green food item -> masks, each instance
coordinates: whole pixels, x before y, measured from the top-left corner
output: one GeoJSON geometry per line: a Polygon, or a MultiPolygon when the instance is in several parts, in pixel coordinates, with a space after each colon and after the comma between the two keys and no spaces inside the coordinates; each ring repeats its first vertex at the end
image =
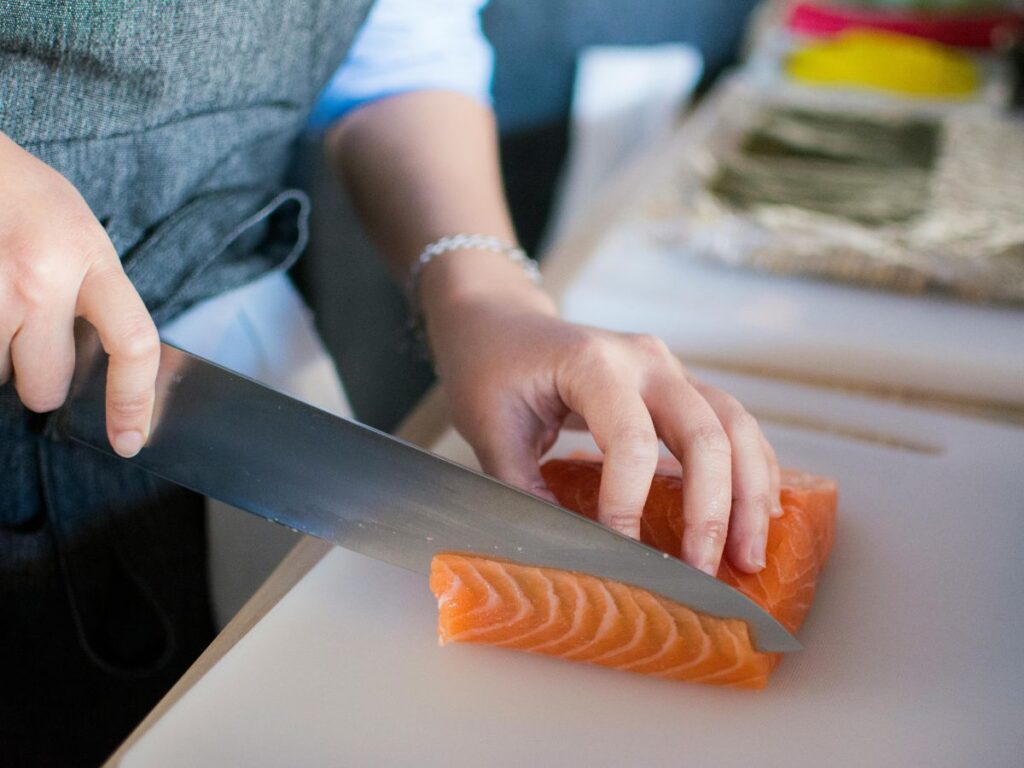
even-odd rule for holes
{"type": "Polygon", "coordinates": [[[921,213],[927,207],[930,175],[938,152],[940,129],[934,122],[920,119],[876,120],[858,116],[788,109],[771,110],[747,136],[737,153],[723,159],[709,190],[728,204],[741,210],[761,206],[792,206],[873,226],[905,221],[921,213]]]}

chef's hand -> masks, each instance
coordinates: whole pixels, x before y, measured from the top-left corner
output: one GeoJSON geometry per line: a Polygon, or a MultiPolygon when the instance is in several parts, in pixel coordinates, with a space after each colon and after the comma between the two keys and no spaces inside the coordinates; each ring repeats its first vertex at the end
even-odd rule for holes
{"type": "Polygon", "coordinates": [[[13,377],[15,389],[27,409],[46,413],[59,407],[66,398],[75,360],[73,329],[75,317],[82,316],[94,325],[110,358],[106,396],[107,434],[115,450],[124,457],[136,454],[148,437],[154,402],[154,386],[159,360],[159,337],[145,305],[124,272],[113,245],[81,195],[68,180],[0,133],[0,386],[13,377]]]}
{"type": "MultiPolygon", "coordinates": [[[[687,525],[682,554],[691,564],[715,572],[725,547],[733,563],[744,570],[757,570],[763,564],[768,517],[778,498],[778,473],[772,452],[754,420],[728,395],[694,381],[658,340],[610,333],[560,322],[549,298],[503,255],[484,251],[457,251],[438,255],[419,274],[418,292],[438,370],[446,386],[455,423],[474,448],[486,472],[547,498],[538,463],[570,413],[581,415],[606,456],[599,505],[600,520],[629,535],[638,536],[641,513],[657,463],[659,436],[685,467],[685,514],[687,525]]],[[[446,91],[419,91],[383,99],[346,115],[330,131],[327,145],[364,221],[399,280],[406,280],[417,254],[428,243],[457,232],[485,233],[510,241],[514,236],[502,190],[494,115],[473,97],[446,91]]]]}
{"type": "Polygon", "coordinates": [[[424,270],[421,286],[432,350],[449,398],[453,422],[473,447],[485,472],[551,501],[538,466],[570,413],[582,417],[605,457],[599,500],[599,520],[630,537],[639,538],[641,513],[659,459],[659,437],[684,466],[684,532],[682,556],[686,561],[710,574],[716,573],[724,551],[737,568],[752,573],[763,568],[769,517],[779,515],[779,470],[774,453],[754,418],[731,395],[695,380],[657,337],[615,333],[567,323],[557,317],[552,301],[528,282],[519,269],[494,253],[447,253],[424,270]]]}

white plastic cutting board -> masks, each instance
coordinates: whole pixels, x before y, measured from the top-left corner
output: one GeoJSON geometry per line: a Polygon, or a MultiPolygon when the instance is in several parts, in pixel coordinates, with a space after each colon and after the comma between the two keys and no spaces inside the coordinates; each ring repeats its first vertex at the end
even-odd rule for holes
{"type": "MultiPolygon", "coordinates": [[[[1019,765],[1024,749],[1024,567],[1024,430],[786,385],[712,376],[764,414],[791,413],[839,433],[765,423],[784,463],[835,476],[840,482],[840,517],[834,552],[822,580],[814,610],[800,634],[805,650],[785,658],[765,691],[751,692],[675,683],[492,648],[436,645],[436,606],[423,577],[340,550],[333,551],[127,753],[124,766],[475,766],[529,768],[556,766],[738,766],[885,766],[974,767],[1019,765]],[[843,436],[846,429],[933,448],[934,454],[843,436]]],[[[449,455],[466,457],[462,442],[450,437],[441,442],[449,455]]]]}
{"type": "Polygon", "coordinates": [[[614,329],[658,334],[684,359],[693,356],[707,362],[724,363],[868,385],[876,385],[982,401],[993,401],[1024,405],[1024,309],[989,307],[939,298],[887,293],[802,278],[770,276],[699,261],[657,243],[638,225],[616,224],[605,236],[562,300],[566,318],[614,329]]]}

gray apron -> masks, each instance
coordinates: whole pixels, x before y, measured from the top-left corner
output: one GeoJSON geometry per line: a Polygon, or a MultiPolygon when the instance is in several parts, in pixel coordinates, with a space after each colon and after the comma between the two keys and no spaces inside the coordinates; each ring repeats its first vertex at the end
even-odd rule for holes
{"type": "MultiPolygon", "coordinates": [[[[370,5],[370,0],[231,0],[184,3],[160,0],[0,0],[0,131],[62,173],[77,187],[112,239],[127,272],[158,322],[168,320],[191,304],[292,262],[304,245],[308,200],[302,192],[283,186],[291,148],[320,89],[341,60],[370,5]]],[[[9,385],[0,389],[0,765],[93,765],[105,757],[152,706],[212,638],[205,577],[202,500],[119,462],[48,436],[44,420],[23,410],[9,385]]]]}

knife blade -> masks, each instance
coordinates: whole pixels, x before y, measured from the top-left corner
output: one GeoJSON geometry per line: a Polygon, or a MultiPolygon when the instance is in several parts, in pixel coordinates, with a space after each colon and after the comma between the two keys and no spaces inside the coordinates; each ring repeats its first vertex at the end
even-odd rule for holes
{"type": "MultiPolygon", "coordinates": [[[[798,651],[800,644],[771,615],[733,588],[676,559],[585,518],[367,426],[332,415],[167,344],[162,344],[153,427],[147,445],[131,462],[170,481],[285,526],[407,569],[428,574],[435,553],[461,552],[586,573],[648,589],[704,613],[747,621],[759,650],[774,652],[798,651]]],[[[104,401],[107,359],[91,326],[81,324],[75,372],[69,396],[55,423],[65,436],[112,455],[106,433],[104,401]]]]}

